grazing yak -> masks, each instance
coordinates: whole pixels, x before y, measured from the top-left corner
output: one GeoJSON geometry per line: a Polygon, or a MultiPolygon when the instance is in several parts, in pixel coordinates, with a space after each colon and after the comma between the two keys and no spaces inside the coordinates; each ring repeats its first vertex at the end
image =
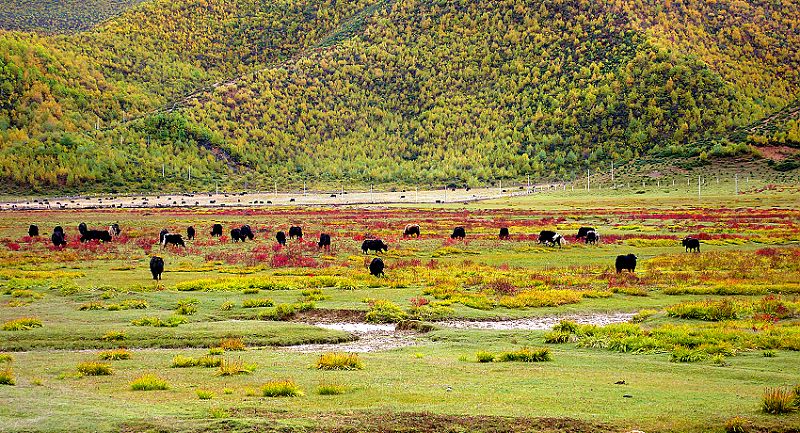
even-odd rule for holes
{"type": "Polygon", "coordinates": [[[623,270],[627,270],[631,272],[635,272],[637,261],[637,257],[633,254],[629,254],[625,255],[618,255],[615,264],[616,272],[619,273],[623,270]]]}
{"type": "Polygon", "coordinates": [[[419,237],[420,235],[420,226],[417,224],[407,224],[404,229],[403,236],[406,237],[412,237],[414,236],[419,237]]]}
{"type": "Polygon", "coordinates": [[[510,236],[509,231],[507,227],[502,227],[501,229],[500,227],[499,238],[501,240],[506,240],[510,238],[510,236]]]}
{"type": "Polygon", "coordinates": [[[388,251],[388,247],[382,240],[378,239],[367,239],[363,241],[361,248],[364,254],[367,254],[368,251],[375,251],[379,253],[380,251],[384,251],[384,252],[388,251]]]}
{"type": "Polygon", "coordinates": [[[281,245],[286,245],[286,234],[282,231],[278,231],[276,235],[276,238],[277,242],[281,245]]]}
{"type": "Polygon", "coordinates": [[[230,233],[231,239],[234,242],[238,242],[240,241],[245,242],[247,238],[246,236],[242,234],[240,229],[238,228],[233,228],[230,233]]]}
{"type": "Polygon", "coordinates": [[[553,231],[544,230],[539,233],[538,243],[547,245],[551,247],[557,245],[561,247],[563,239],[563,236],[553,231]]]}
{"type": "Polygon", "coordinates": [[[385,264],[381,258],[375,258],[370,262],[369,268],[371,275],[378,277],[381,276],[385,276],[384,272],[385,264]]]}
{"type": "Polygon", "coordinates": [[[579,240],[586,237],[589,232],[596,231],[595,228],[591,227],[580,227],[576,236],[575,235],[576,240],[579,240]]]}
{"type": "Polygon", "coordinates": [[[31,237],[35,237],[39,236],[39,229],[37,225],[32,225],[34,224],[30,225],[28,231],[28,235],[31,237]]]}
{"type": "Polygon", "coordinates": [[[700,252],[700,243],[699,239],[694,238],[690,237],[687,237],[682,240],[682,244],[685,248],[686,253],[687,252],[691,251],[700,252]]]}
{"type": "Polygon", "coordinates": [[[289,238],[292,239],[299,238],[297,239],[302,239],[303,237],[302,228],[298,226],[291,226],[289,230],[289,238]]]}
{"type": "Polygon", "coordinates": [[[62,237],[66,238],[64,230],[62,226],[57,226],[53,229],[53,233],[60,233],[62,237]]]}
{"type": "Polygon", "coordinates": [[[464,227],[460,226],[454,228],[453,232],[450,236],[451,239],[465,239],[466,235],[464,227]]]}
{"type": "Polygon", "coordinates": [[[181,234],[165,234],[162,240],[162,247],[167,247],[165,246],[171,245],[185,247],[185,244],[181,234]]]}
{"type": "Polygon", "coordinates": [[[325,248],[326,250],[330,250],[331,242],[331,238],[329,234],[322,233],[319,240],[318,245],[319,248],[325,248]]]}
{"type": "Polygon", "coordinates": [[[161,280],[161,276],[164,270],[164,261],[161,257],[153,256],[150,261],[150,270],[153,276],[153,280],[161,280]]]}
{"type": "Polygon", "coordinates": [[[243,236],[252,241],[252,240],[257,236],[253,234],[253,230],[251,229],[249,225],[246,224],[240,227],[239,226],[239,231],[242,235],[243,236]]]}
{"type": "Polygon", "coordinates": [[[79,223],[78,229],[81,235],[80,242],[85,242],[93,240],[99,240],[103,242],[111,242],[112,240],[111,234],[105,230],[88,230],[86,223],[79,223]]]}
{"type": "Polygon", "coordinates": [[[64,236],[63,231],[62,232],[54,231],[52,235],[51,236],[51,240],[54,246],[58,248],[65,246],[66,246],[67,243],[64,236]]]}
{"type": "Polygon", "coordinates": [[[159,244],[163,244],[165,236],[169,234],[169,230],[165,228],[160,231],[159,238],[159,244]]]}
{"type": "Polygon", "coordinates": [[[190,240],[194,240],[196,235],[196,231],[194,227],[193,226],[189,226],[187,229],[187,239],[190,240]]]}
{"type": "Polygon", "coordinates": [[[212,227],[211,236],[214,237],[221,237],[223,234],[223,226],[220,224],[214,224],[212,227]]]}
{"type": "Polygon", "coordinates": [[[118,223],[114,223],[109,226],[108,231],[113,237],[117,237],[121,235],[121,229],[118,223]]]}
{"type": "Polygon", "coordinates": [[[82,233],[80,238],[80,242],[85,242],[94,240],[98,240],[104,242],[112,242],[112,237],[108,231],[102,230],[87,230],[82,233]]]}
{"type": "Polygon", "coordinates": [[[584,238],[585,243],[588,244],[596,244],[599,240],[599,235],[596,231],[592,230],[588,232],[587,232],[584,238]]]}

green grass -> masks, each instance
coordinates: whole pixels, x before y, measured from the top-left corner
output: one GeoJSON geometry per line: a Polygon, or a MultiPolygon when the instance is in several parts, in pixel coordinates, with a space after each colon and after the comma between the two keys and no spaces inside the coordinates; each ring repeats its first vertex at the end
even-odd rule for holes
{"type": "Polygon", "coordinates": [[[317,394],[323,396],[341,395],[347,393],[348,389],[346,386],[333,383],[322,383],[317,388],[317,394]]]}
{"type": "Polygon", "coordinates": [[[110,364],[106,364],[94,361],[87,361],[81,363],[77,365],[77,370],[81,375],[90,376],[98,376],[111,375],[113,372],[110,364]]]}
{"type": "Polygon", "coordinates": [[[33,317],[25,317],[21,318],[10,320],[3,323],[2,329],[5,331],[21,331],[30,330],[36,328],[42,327],[42,322],[40,319],[33,317]]]}
{"type": "Polygon", "coordinates": [[[270,381],[264,384],[260,389],[262,397],[299,397],[304,395],[304,394],[300,387],[291,379],[284,380],[280,380],[270,381]]]}
{"type": "Polygon", "coordinates": [[[98,354],[99,358],[103,360],[127,360],[131,358],[131,354],[128,350],[124,349],[116,349],[112,350],[103,351],[98,354]]]}
{"type": "Polygon", "coordinates": [[[523,348],[518,350],[503,352],[497,355],[494,361],[501,362],[537,362],[552,361],[552,355],[549,348],[523,348]]]}
{"type": "Polygon", "coordinates": [[[320,355],[316,363],[316,368],[322,370],[359,370],[364,368],[364,365],[357,353],[337,353],[331,352],[320,355]]]}
{"type": "Polygon", "coordinates": [[[165,390],[169,388],[168,383],[163,379],[155,375],[151,374],[147,374],[139,377],[134,380],[130,383],[130,389],[134,391],[142,391],[165,390]]]}

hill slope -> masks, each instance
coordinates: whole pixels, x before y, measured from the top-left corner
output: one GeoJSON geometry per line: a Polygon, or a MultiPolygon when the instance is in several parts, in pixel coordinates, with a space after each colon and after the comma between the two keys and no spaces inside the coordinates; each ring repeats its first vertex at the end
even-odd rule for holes
{"type": "Polygon", "coordinates": [[[620,163],[646,153],[737,153],[754,139],[730,133],[787,106],[800,91],[800,38],[795,31],[800,4],[767,2],[620,0],[602,3],[565,0],[545,3],[519,0],[476,2],[465,0],[279,0],[150,0],[89,31],[67,36],[43,36],[12,32],[0,33],[0,73],[6,77],[0,97],[0,168],[7,185],[83,188],[99,187],[158,188],[165,185],[185,187],[190,165],[194,188],[219,181],[270,185],[274,179],[354,180],[384,182],[480,182],[527,175],[566,178],[612,158],[620,163]]]}

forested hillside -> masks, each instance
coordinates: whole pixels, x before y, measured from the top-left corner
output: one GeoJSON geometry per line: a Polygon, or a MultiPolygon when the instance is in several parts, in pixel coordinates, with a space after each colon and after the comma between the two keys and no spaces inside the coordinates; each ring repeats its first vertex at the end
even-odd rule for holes
{"type": "MultiPolygon", "coordinates": [[[[618,0],[611,2],[502,0],[489,2],[462,0],[149,0],[85,32],[66,35],[0,32],[0,171],[7,187],[156,189],[164,185],[201,188],[218,181],[257,184],[296,179],[398,183],[462,182],[472,184],[527,175],[563,179],[614,158],[619,164],[641,155],[725,155],[748,152],[748,145],[761,143],[756,135],[733,133],[792,104],[800,91],[800,36],[796,30],[800,7],[796,2],[774,2],[618,0]],[[187,184],[189,166],[194,180],[187,184]]],[[[784,122],[789,146],[797,124],[784,122]]]]}

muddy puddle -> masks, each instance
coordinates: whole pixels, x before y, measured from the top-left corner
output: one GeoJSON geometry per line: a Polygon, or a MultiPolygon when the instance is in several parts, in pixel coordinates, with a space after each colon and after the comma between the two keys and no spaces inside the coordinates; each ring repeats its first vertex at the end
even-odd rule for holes
{"type": "MultiPolygon", "coordinates": [[[[360,322],[347,322],[335,323],[327,322],[305,322],[316,327],[347,332],[358,338],[355,341],[335,344],[311,344],[286,347],[287,350],[307,353],[312,352],[339,351],[346,352],[364,353],[388,350],[416,345],[420,334],[412,331],[397,331],[394,324],[372,324],[360,322]]],[[[460,329],[503,330],[548,330],[563,320],[569,320],[581,324],[591,324],[602,326],[610,324],[627,322],[636,314],[632,313],[611,313],[603,314],[569,315],[494,321],[447,321],[437,322],[436,325],[443,328],[460,329]]]]}

